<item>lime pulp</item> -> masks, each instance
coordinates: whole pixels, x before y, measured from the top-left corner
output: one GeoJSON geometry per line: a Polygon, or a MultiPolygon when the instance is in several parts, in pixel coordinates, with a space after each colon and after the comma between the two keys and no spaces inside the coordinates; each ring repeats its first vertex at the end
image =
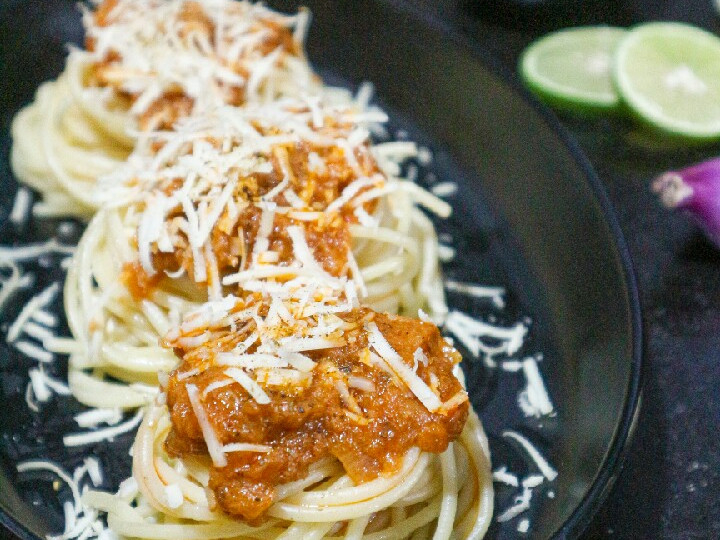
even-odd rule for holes
{"type": "Polygon", "coordinates": [[[534,42],[523,52],[520,62],[520,74],[527,87],[545,101],[554,106],[588,112],[612,110],[618,106],[620,99],[614,87],[611,74],[615,49],[627,32],[623,29],[605,26],[573,28],[557,31],[534,42]]]}
{"type": "Polygon", "coordinates": [[[613,68],[614,82],[624,102],[635,115],[652,127],[673,135],[695,139],[711,139],[720,138],[720,38],[709,32],[683,23],[658,22],[640,25],[631,30],[617,47],[613,68]]]}

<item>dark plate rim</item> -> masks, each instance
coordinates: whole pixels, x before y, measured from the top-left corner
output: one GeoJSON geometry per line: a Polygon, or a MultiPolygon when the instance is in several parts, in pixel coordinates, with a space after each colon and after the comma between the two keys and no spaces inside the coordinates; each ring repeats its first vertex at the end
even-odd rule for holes
{"type": "MultiPolygon", "coordinates": [[[[640,299],[631,255],[614,209],[606,190],[591,163],[578,143],[554,113],[525,89],[516,75],[480,44],[459,30],[403,0],[377,0],[381,3],[388,4],[413,16],[433,31],[439,33],[457,47],[464,47],[498,75],[531,105],[533,109],[553,130],[568,150],[584,174],[584,179],[589,185],[610,229],[622,270],[629,307],[628,317],[631,331],[631,369],[620,419],[603,462],[593,482],[581,501],[564,523],[550,538],[554,539],[577,538],[585,530],[608,496],[621,471],[629,450],[639,413],[643,390],[644,374],[644,341],[640,299]]],[[[23,540],[36,540],[35,536],[20,523],[4,511],[0,511],[0,525],[23,540]]]]}
{"type": "Polygon", "coordinates": [[[641,303],[632,258],[613,206],[602,182],[590,161],[576,140],[553,112],[543,104],[522,85],[516,73],[512,71],[490,52],[462,31],[404,0],[377,0],[382,3],[391,5],[406,12],[446,38],[456,47],[464,47],[477,57],[529,103],[537,114],[552,128],[569,151],[584,174],[584,179],[589,185],[610,229],[622,270],[628,302],[628,317],[631,333],[631,364],[622,411],[611,442],[597,475],[581,501],[565,522],[550,538],[554,540],[569,538],[579,538],[608,496],[625,462],[638,418],[643,394],[645,339],[643,329],[641,303]]]}

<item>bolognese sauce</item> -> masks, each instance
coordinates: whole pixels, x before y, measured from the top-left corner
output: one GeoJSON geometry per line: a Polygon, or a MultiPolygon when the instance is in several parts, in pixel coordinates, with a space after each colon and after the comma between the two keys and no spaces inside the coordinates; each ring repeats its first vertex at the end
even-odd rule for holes
{"type": "Polygon", "coordinates": [[[177,349],[184,362],[170,377],[167,389],[167,401],[173,425],[164,447],[171,454],[179,457],[207,454],[206,440],[188,394],[188,383],[197,387],[210,424],[221,445],[245,443],[262,446],[264,451],[230,452],[225,467],[212,467],[209,485],[219,506],[225,513],[248,520],[257,520],[272,505],[276,486],[306,476],[310,465],[329,455],[337,458],[353,482],[362,483],[397,471],[411,446],[430,452],[442,452],[461,432],[468,414],[469,405],[464,391],[453,370],[461,357],[441,336],[435,324],[375,312],[365,308],[342,314],[344,346],[306,352],[317,365],[303,380],[277,384],[256,372],[257,378],[270,400],[260,405],[239,383],[226,384],[225,368],[216,364],[215,355],[235,345],[244,335],[216,340],[205,345],[202,352],[177,349]],[[367,328],[373,323],[393,349],[443,403],[451,402],[448,407],[431,412],[391,369],[383,368],[369,360],[371,352],[367,328]]]}
{"type": "MultiPolygon", "coordinates": [[[[220,91],[224,103],[235,106],[242,105],[246,100],[246,92],[251,76],[247,63],[278,54],[301,57],[301,46],[294,38],[292,29],[274,14],[259,11],[254,18],[246,16],[247,7],[230,1],[223,8],[223,17],[228,20],[237,19],[245,23],[244,32],[253,39],[236,42],[218,30],[217,25],[201,2],[189,0],[176,3],[176,9],[169,5],[167,18],[158,22],[160,27],[154,30],[140,29],[135,32],[136,46],[119,50],[111,46],[100,59],[91,65],[85,81],[88,86],[113,89],[121,101],[125,101],[131,106],[141,97],[142,91],[134,90],[139,81],[147,81],[159,75],[155,72],[164,57],[153,58],[152,54],[147,52],[150,43],[160,35],[166,36],[167,49],[161,52],[166,56],[173,54],[191,54],[204,58],[207,66],[217,65],[218,74],[215,78],[216,89],[206,88],[207,92],[220,91]],[[135,49],[144,51],[148,56],[140,61],[133,58],[125,58],[135,49]]],[[[192,111],[195,99],[183,90],[183,81],[167,81],[138,117],[138,123],[141,130],[160,129],[171,129],[178,119],[188,116],[192,111]]],[[[137,5],[119,0],[104,0],[91,15],[92,26],[101,29],[142,20],[138,18],[137,5]]],[[[90,31],[85,44],[88,52],[95,52],[101,44],[90,31]]],[[[169,56],[164,62],[179,61],[169,56]]],[[[118,29],[119,32],[127,33],[127,29],[118,29]]]]}
{"type": "MultiPolygon", "coordinates": [[[[358,222],[352,206],[344,204],[332,212],[326,212],[329,205],[338,200],[349,185],[361,178],[374,179],[367,187],[357,190],[359,195],[371,188],[382,186],[385,181],[366,143],[351,150],[334,146],[320,146],[301,141],[296,143],[274,147],[269,161],[270,171],[244,175],[231,171],[228,176],[235,175],[236,186],[231,196],[234,202],[232,216],[229,208],[223,211],[212,230],[209,239],[219,276],[245,269],[250,262],[248,256],[255,248],[263,213],[260,203],[283,182],[297,198],[289,202],[287,190],[281,191],[271,198],[271,202],[281,208],[293,208],[292,203],[304,211],[318,214],[312,221],[294,219],[291,213],[275,213],[271,228],[267,235],[267,252],[272,253],[276,264],[287,264],[293,260],[293,243],[288,233],[289,226],[302,227],[308,245],[315,260],[329,275],[340,276],[347,270],[347,255],[353,246],[349,226],[358,222]],[[349,161],[356,162],[356,167],[350,166],[349,161]],[[352,152],[352,157],[348,159],[347,152],[352,152]]],[[[186,231],[173,225],[183,218],[186,208],[179,204],[164,219],[173,232],[173,250],[162,251],[156,242],[151,248],[152,265],[157,272],[176,272],[182,269],[197,283],[205,283],[211,276],[196,276],[193,247],[186,231]]],[[[148,294],[159,281],[146,275],[141,264],[126,265],[124,274],[133,294],[148,294]]],[[[184,188],[184,182],[178,178],[169,178],[160,182],[156,189],[167,197],[184,188]]],[[[373,213],[377,205],[377,199],[371,199],[359,205],[367,215],[373,213]]],[[[347,127],[334,125],[318,130],[321,134],[347,131],[347,127]]],[[[222,141],[208,140],[207,144],[214,146],[218,153],[222,153],[222,141]]],[[[272,136],[272,131],[257,127],[263,136],[272,136]]],[[[209,199],[211,195],[199,194],[197,200],[209,199]]],[[[152,201],[148,201],[146,211],[152,211],[152,201]]]]}

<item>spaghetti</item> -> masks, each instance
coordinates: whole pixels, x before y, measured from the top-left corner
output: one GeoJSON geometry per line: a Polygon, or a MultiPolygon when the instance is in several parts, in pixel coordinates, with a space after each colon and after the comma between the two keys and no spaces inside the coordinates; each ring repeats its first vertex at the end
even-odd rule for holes
{"type": "Polygon", "coordinates": [[[359,538],[427,538],[449,538],[452,533],[464,538],[480,538],[488,526],[492,499],[486,438],[474,413],[468,414],[467,396],[452,369],[459,355],[441,339],[434,325],[364,310],[336,313],[327,310],[328,299],[334,298],[333,307],[345,310],[343,294],[323,296],[323,302],[299,303],[308,286],[289,282],[264,300],[239,301],[228,298],[192,313],[166,343],[182,353],[183,366],[171,375],[159,400],[149,409],[133,448],[133,474],[139,489],[128,498],[89,493],[85,501],[108,512],[110,527],[122,534],[151,538],[219,538],[229,536],[244,538],[350,537],[359,538]],[[253,519],[239,523],[228,520],[228,513],[253,519]],[[411,368],[406,360],[412,354],[419,364],[411,368]],[[189,345],[188,336],[203,336],[189,345]]]}
{"type": "Polygon", "coordinates": [[[437,262],[437,241],[431,221],[415,206],[418,200],[446,216],[448,205],[398,177],[398,162],[414,151],[414,145],[370,146],[366,122],[384,118],[347,101],[343,104],[308,103],[289,99],[270,105],[221,110],[215,115],[179,123],[175,131],[147,135],[147,141],[111,179],[118,189],[107,189],[113,202],[94,217],[81,240],[65,285],[66,314],[77,345],[70,360],[70,385],[79,401],[94,407],[135,407],[147,403],[155,392],[156,374],[173,368],[176,362],[173,353],[158,346],[158,340],[191,309],[210,299],[218,299],[229,286],[258,292],[270,278],[313,275],[320,280],[332,275],[354,285],[362,302],[379,311],[414,314],[422,307],[441,320],[446,311],[437,262]]]}
{"type": "Polygon", "coordinates": [[[426,312],[439,324],[447,314],[438,267],[438,243],[434,228],[420,205],[446,218],[450,206],[401,176],[403,162],[418,155],[413,142],[372,143],[370,133],[387,115],[342,90],[320,86],[301,54],[306,16],[286,17],[247,2],[170,0],[107,0],[85,16],[87,51],[72,51],[64,75],[40,89],[35,103],[20,113],[14,124],[13,163],[18,176],[45,196],[40,214],[73,213],[92,217],[69,266],[64,292],[65,311],[74,340],[56,343],[70,356],[68,389],[81,403],[98,408],[138,409],[133,420],[112,430],[132,429],[143,415],[133,450],[133,478],[115,495],[91,491],[84,495],[85,504],[107,513],[108,526],[120,536],[145,538],[482,538],[489,524],[493,500],[487,439],[465,393],[457,352],[432,323],[404,317],[426,312]],[[43,132],[39,153],[31,144],[43,132]]]}
{"type": "Polygon", "coordinates": [[[128,156],[142,132],[159,128],[171,128],[176,120],[221,104],[242,105],[249,102],[269,102],[282,95],[321,91],[322,87],[304,57],[302,46],[308,18],[304,10],[293,16],[285,16],[255,4],[225,0],[199,2],[188,0],[104,0],[95,11],[85,11],[82,18],[86,33],[86,50],[71,49],[63,72],[57,80],[44,83],[38,90],[35,101],[17,114],[12,125],[13,144],[11,158],[14,174],[42,194],[42,202],[34,206],[34,212],[41,216],[71,215],[88,218],[100,207],[96,179],[120,166],[128,156]]]}

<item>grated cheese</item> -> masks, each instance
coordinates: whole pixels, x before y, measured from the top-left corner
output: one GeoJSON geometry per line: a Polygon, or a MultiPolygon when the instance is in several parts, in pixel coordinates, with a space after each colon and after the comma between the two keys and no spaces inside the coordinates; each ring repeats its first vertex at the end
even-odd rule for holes
{"type": "Polygon", "coordinates": [[[505,371],[514,373],[518,372],[523,369],[523,364],[521,361],[513,360],[508,360],[501,363],[501,368],[505,371]]]}
{"type": "Polygon", "coordinates": [[[359,415],[362,415],[362,411],[356,401],[350,393],[346,382],[341,379],[336,379],[334,385],[336,389],[337,389],[343,402],[350,410],[352,412],[359,415]]]}
{"type": "Polygon", "coordinates": [[[528,488],[533,488],[538,486],[544,482],[545,478],[543,475],[531,475],[522,480],[522,486],[528,488]]]}
{"type": "Polygon", "coordinates": [[[34,244],[26,244],[18,247],[10,246],[0,246],[0,259],[4,262],[22,262],[37,258],[46,255],[58,254],[73,255],[75,247],[66,245],[59,243],[54,237],[47,241],[34,244]]]}
{"type": "Polygon", "coordinates": [[[407,386],[425,407],[431,412],[436,412],[442,407],[442,403],[438,397],[422,379],[416,375],[412,369],[406,365],[401,356],[395,351],[382,334],[375,323],[368,323],[365,328],[369,333],[368,342],[389,366],[393,371],[407,386]]]}
{"type": "Polygon", "coordinates": [[[53,301],[59,290],[59,283],[53,283],[37,295],[33,297],[27,302],[14,322],[10,326],[8,330],[6,339],[10,343],[14,342],[20,335],[28,321],[35,312],[45,307],[53,301]]]}
{"type": "Polygon", "coordinates": [[[74,471],[72,476],[56,464],[48,460],[33,460],[20,463],[16,467],[19,473],[34,471],[48,471],[54,474],[68,486],[71,491],[73,500],[63,504],[63,510],[65,517],[65,526],[62,534],[54,535],[48,535],[47,540],[58,540],[83,539],[95,536],[99,538],[107,538],[105,525],[98,517],[98,511],[84,504],[80,492],[85,490],[87,486],[83,486],[83,477],[87,474],[91,480],[96,479],[99,473],[93,458],[89,458],[74,471]]]}
{"type": "Polygon", "coordinates": [[[269,368],[281,368],[289,366],[288,361],[277,357],[271,354],[258,353],[248,354],[218,353],[215,360],[218,365],[241,367],[246,369],[269,368]]]}
{"type": "Polygon", "coordinates": [[[355,388],[360,390],[364,392],[369,392],[371,393],[376,391],[374,383],[370,380],[366,378],[358,376],[349,376],[347,385],[351,388],[355,388]]]}
{"type": "Polygon", "coordinates": [[[26,186],[20,186],[16,192],[12,208],[9,217],[10,221],[16,225],[20,225],[26,222],[29,219],[32,202],[32,193],[26,186]]]}
{"type": "Polygon", "coordinates": [[[292,241],[293,249],[296,258],[304,267],[319,277],[323,278],[329,276],[316,260],[313,255],[307,243],[304,230],[298,226],[289,226],[286,230],[292,241]]]}
{"type": "Polygon", "coordinates": [[[176,378],[179,382],[180,381],[190,378],[200,373],[200,371],[197,367],[186,372],[177,373],[176,378]]]}
{"type": "Polygon", "coordinates": [[[507,471],[507,467],[504,466],[499,469],[495,471],[493,471],[492,476],[493,480],[513,487],[519,487],[519,481],[517,476],[507,471]]]}
{"type": "Polygon", "coordinates": [[[133,418],[121,424],[89,432],[69,434],[63,437],[63,444],[68,447],[88,445],[107,440],[112,440],[117,436],[134,430],[141,422],[144,410],[140,408],[133,418]]]}
{"type": "Polygon", "coordinates": [[[541,375],[538,368],[537,361],[532,357],[528,357],[522,361],[522,367],[527,383],[527,387],[519,396],[519,402],[526,415],[538,417],[553,414],[553,406],[550,400],[541,375]]]}
{"type": "Polygon", "coordinates": [[[536,448],[532,444],[528,439],[516,432],[509,430],[502,432],[502,436],[517,441],[536,465],[538,469],[548,481],[553,481],[557,476],[557,471],[553,468],[536,448]]]}
{"type": "Polygon", "coordinates": [[[285,84],[310,85],[312,81],[309,67],[299,59],[293,64],[284,62],[287,55],[280,48],[266,56],[258,51],[265,39],[281,29],[291,29],[297,45],[301,45],[305,35],[308,16],[303,10],[294,17],[283,16],[262,6],[243,2],[218,1],[208,5],[200,4],[215,31],[213,43],[203,27],[194,28],[188,39],[182,17],[184,1],[121,0],[112,11],[107,26],[97,25],[91,11],[85,11],[83,18],[87,36],[95,41],[94,51],[75,54],[100,63],[112,52],[118,58],[101,73],[121,91],[137,96],[130,111],[137,116],[147,111],[151,104],[165,92],[179,89],[194,101],[195,114],[228,101],[232,96],[232,88],[244,89],[246,99],[264,99],[264,85],[270,78],[285,75],[285,84]],[[148,31],[153,37],[148,41],[148,31]]]}
{"type": "Polygon", "coordinates": [[[0,258],[0,269],[5,268],[10,269],[10,274],[6,277],[0,280],[0,311],[2,310],[6,302],[16,293],[21,290],[30,286],[34,280],[33,276],[22,273],[18,265],[14,262],[10,260],[4,260],[0,258]]]}
{"type": "Polygon", "coordinates": [[[49,400],[52,394],[51,393],[44,381],[40,370],[34,369],[29,370],[30,383],[34,397],[40,402],[45,402],[49,400]]]}
{"type": "Polygon", "coordinates": [[[67,385],[45,373],[41,364],[40,368],[33,368],[29,370],[30,383],[35,397],[39,402],[46,402],[50,398],[52,394],[51,390],[60,395],[70,395],[71,392],[67,385]]]}
{"type": "Polygon", "coordinates": [[[414,362],[413,369],[416,372],[420,364],[427,368],[429,360],[422,348],[418,347],[413,354],[413,358],[414,362]]]}
{"type": "Polygon", "coordinates": [[[54,359],[54,355],[49,351],[30,342],[26,341],[15,341],[11,344],[18,350],[28,357],[43,363],[52,363],[54,359]]]}
{"type": "Polygon", "coordinates": [[[311,374],[307,373],[303,373],[293,369],[273,368],[275,369],[261,369],[257,371],[257,381],[266,386],[307,386],[312,380],[311,374]]]}
{"type": "Polygon", "coordinates": [[[477,358],[481,352],[489,359],[498,354],[513,355],[521,348],[528,330],[524,324],[520,323],[508,328],[497,326],[478,320],[458,311],[451,311],[445,321],[444,328],[455,336],[477,358]],[[496,340],[499,344],[493,345],[483,340],[496,340]]]}
{"type": "Polygon", "coordinates": [[[438,244],[437,248],[438,250],[438,257],[441,262],[445,263],[450,262],[455,259],[456,255],[456,250],[451,246],[446,245],[442,244],[438,244]]]}
{"type": "Polygon", "coordinates": [[[103,423],[110,425],[117,425],[122,419],[122,413],[119,408],[111,409],[104,409],[96,408],[76,414],[73,418],[80,427],[87,428],[96,427],[103,423]]]}
{"type": "Polygon", "coordinates": [[[31,319],[45,326],[52,327],[57,327],[58,321],[57,317],[53,314],[49,312],[44,309],[39,309],[32,314],[31,319]]]}
{"type": "Polygon", "coordinates": [[[272,447],[267,445],[246,443],[231,443],[223,446],[223,451],[227,453],[236,452],[249,452],[268,453],[272,451],[272,447]]]}
{"type": "Polygon", "coordinates": [[[426,147],[419,147],[417,155],[418,160],[421,165],[426,166],[432,163],[433,159],[432,151],[426,147]]]}
{"type": "Polygon", "coordinates": [[[505,303],[504,299],[505,289],[502,287],[496,287],[486,286],[470,283],[465,283],[452,280],[446,280],[444,283],[445,288],[449,291],[461,293],[478,298],[489,298],[496,307],[501,309],[505,307],[505,303]]]}
{"type": "Polygon", "coordinates": [[[84,464],[87,470],[88,475],[90,478],[93,485],[97,487],[103,482],[103,477],[100,465],[100,463],[96,458],[91,456],[84,459],[84,464]]]}
{"type": "Polygon", "coordinates": [[[267,404],[271,401],[269,397],[256,381],[252,380],[245,372],[238,368],[229,368],[223,373],[242,386],[255,401],[260,404],[267,404]]]}
{"type": "Polygon", "coordinates": [[[524,487],[522,493],[515,498],[514,504],[497,517],[497,522],[504,522],[509,521],[526,511],[530,508],[530,504],[532,497],[532,489],[530,488],[524,487]]]}
{"type": "Polygon", "coordinates": [[[55,338],[55,334],[51,331],[46,328],[35,323],[30,321],[25,324],[23,329],[26,334],[30,337],[34,338],[39,341],[44,343],[46,340],[50,340],[55,338]]]}
{"type": "Polygon", "coordinates": [[[433,185],[430,190],[432,194],[438,197],[446,197],[454,195],[458,190],[458,185],[453,182],[441,182],[433,185]]]}
{"type": "Polygon", "coordinates": [[[302,372],[308,372],[313,370],[316,364],[312,359],[298,352],[290,352],[282,350],[279,353],[282,359],[287,361],[293,368],[302,372]]]}
{"type": "Polygon", "coordinates": [[[187,393],[194,413],[198,421],[210,456],[215,467],[225,467],[227,464],[227,460],[221,444],[220,443],[210,422],[206,412],[200,401],[198,388],[193,384],[186,384],[187,393]]]}

